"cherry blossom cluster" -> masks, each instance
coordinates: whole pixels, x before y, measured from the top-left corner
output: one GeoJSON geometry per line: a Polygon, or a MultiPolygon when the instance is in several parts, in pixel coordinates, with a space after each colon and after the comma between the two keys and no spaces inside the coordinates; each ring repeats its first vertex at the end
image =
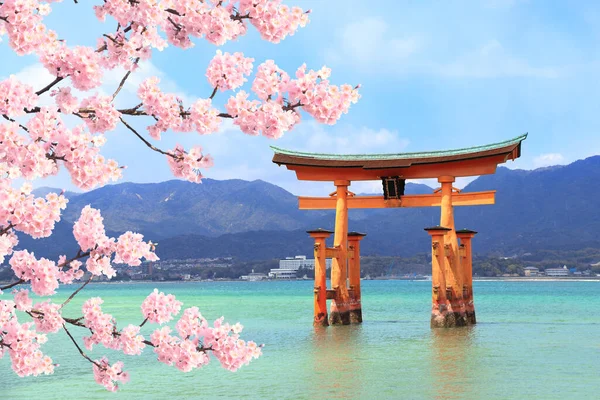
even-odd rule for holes
{"type": "Polygon", "coordinates": [[[50,193],[43,198],[36,198],[31,193],[31,185],[25,184],[18,189],[11,187],[9,179],[0,179],[0,192],[2,196],[0,203],[0,227],[13,227],[0,235],[0,262],[4,261],[5,256],[12,254],[13,249],[18,243],[17,237],[13,230],[21,231],[35,238],[49,237],[55,224],[60,218],[60,211],[66,208],[67,201],[64,196],[50,193]]]}
{"type": "Polygon", "coordinates": [[[240,51],[233,54],[227,53],[223,53],[218,49],[216,54],[210,62],[207,69],[206,76],[211,86],[217,88],[222,91],[231,90],[241,87],[247,80],[244,76],[249,76],[252,72],[252,63],[254,59],[245,57],[240,51]]]}
{"type": "Polygon", "coordinates": [[[132,266],[140,266],[142,257],[149,261],[155,261],[159,259],[153,251],[153,244],[148,242],[143,242],[143,235],[130,232],[123,233],[118,239],[108,237],[106,234],[102,217],[99,210],[93,208],[88,205],[82,209],[81,215],[74,225],[73,232],[76,240],[82,252],[89,252],[89,257],[86,262],[86,270],[95,276],[106,275],[109,279],[117,274],[111,264],[111,258],[114,253],[114,262],[119,263],[123,263],[132,266]]]}
{"type": "Polygon", "coordinates": [[[192,182],[199,183],[203,177],[200,172],[200,168],[210,168],[213,164],[213,158],[209,155],[203,155],[201,146],[194,147],[187,152],[179,145],[177,145],[171,152],[175,157],[167,156],[168,163],[174,176],[176,177],[180,177],[192,182]]]}
{"type": "Polygon", "coordinates": [[[34,197],[29,182],[16,189],[16,179],[32,180],[56,175],[63,166],[77,187],[87,190],[121,178],[122,169],[115,160],[106,160],[99,152],[107,139],[104,133],[115,129],[119,123],[140,138],[146,146],[165,155],[174,176],[198,183],[203,178],[200,170],[213,166],[213,159],[197,145],[186,151],[180,144],[168,151],[157,149],[125,121],[131,117],[144,117],[155,120],[148,128],[149,135],[158,141],[166,131],[209,133],[217,132],[222,118],[229,118],[246,134],[279,138],[299,122],[302,109],[321,123],[333,124],[359,99],[358,87],[330,85],[328,67],[315,72],[302,65],[294,79],[270,60],[260,65],[250,87],[257,99],[242,89],[252,72],[253,59],[240,52],[232,54],[218,51],[206,69],[206,77],[214,92],[207,98],[200,98],[187,108],[176,94],[164,93],[158,88],[159,78],[146,79],[137,90],[141,103],[131,108],[116,109],[115,98],[141,61],[150,59],[153,49],[162,50],[170,44],[185,49],[193,46],[197,37],[219,46],[244,34],[250,25],[255,27],[263,39],[277,43],[307,24],[309,11],[283,4],[281,0],[135,0],[104,0],[94,8],[98,20],[115,19],[118,28],[99,37],[96,47],[70,45],[44,25],[43,17],[50,13],[52,0],[0,0],[0,38],[7,36],[10,47],[19,55],[34,54],[55,80],[36,90],[13,76],[0,82],[0,128],[0,262],[10,255],[9,264],[18,280],[3,289],[26,283],[37,296],[52,296],[61,284],[71,284],[89,274],[89,279],[61,305],[46,299],[34,304],[27,290],[14,290],[13,301],[0,300],[0,358],[9,353],[13,370],[20,376],[51,374],[56,366],[39,348],[47,339],[45,333],[54,333],[63,328],[85,359],[92,363],[95,381],[113,392],[129,378],[120,361],[110,364],[108,359],[93,360],[82,351],[66,326],[86,327],[91,334],[83,340],[88,349],[97,344],[130,355],[139,355],[147,345],[153,347],[159,361],[186,372],[207,364],[211,352],[224,368],[234,371],[261,355],[261,346],[240,339],[241,324],[228,325],[220,317],[211,327],[196,307],[186,309],[176,323],[176,334],[167,325],[154,330],[147,341],[140,331],[146,322],[161,324],[169,322],[180,312],[182,305],[174,296],[154,290],[141,305],[144,321],[138,326],[130,324],[119,330],[113,316],[102,311],[103,299],[93,297],[84,303],[81,318],[73,319],[62,315],[62,308],[96,276],[114,277],[113,262],[138,267],[143,260],[157,260],[153,243],[143,241],[143,235],[127,232],[116,238],[107,237],[100,211],[86,206],[72,230],[80,249],[74,257],[60,256],[57,262],[43,258],[23,249],[16,251],[18,231],[35,238],[49,237],[67,203],[65,196],[51,193],[42,198],[34,197]],[[127,73],[112,96],[107,96],[100,89],[105,71],[117,68],[125,69],[127,73]],[[213,99],[218,91],[237,90],[225,102],[226,113],[215,109],[213,99]],[[27,313],[33,321],[20,324],[15,310],[27,313]],[[66,118],[78,117],[83,122],[76,126],[63,122],[66,118]],[[43,101],[49,95],[55,98],[53,104],[43,101]],[[76,98],[74,89],[85,93],[76,98]]]}
{"type": "Polygon", "coordinates": [[[47,301],[35,304],[33,308],[34,322],[38,331],[45,333],[53,333],[58,331],[64,323],[64,320],[61,315],[60,310],[60,305],[52,303],[48,300],[47,301]]]}
{"type": "Polygon", "coordinates": [[[173,316],[179,313],[182,303],[176,300],[173,295],[166,295],[162,292],[159,293],[157,289],[154,290],[144,301],[141,306],[142,313],[149,322],[154,323],[162,324],[172,320],[173,316]]]}
{"type": "Polygon", "coordinates": [[[33,107],[37,103],[38,97],[35,93],[33,87],[22,83],[16,79],[15,75],[11,75],[9,78],[0,82],[0,104],[0,114],[3,114],[14,117],[20,116],[25,114],[25,109],[33,107]]]}
{"type": "Polygon", "coordinates": [[[308,14],[310,11],[304,12],[300,7],[289,7],[281,3],[281,0],[240,0],[240,12],[249,16],[251,22],[257,29],[260,33],[262,38],[274,43],[278,43],[289,35],[293,35],[296,30],[300,27],[304,27],[308,22],[308,14]]]}
{"type": "Polygon", "coordinates": [[[55,45],[57,39],[57,35],[54,31],[48,30],[42,22],[43,16],[49,14],[51,10],[48,4],[41,4],[36,0],[5,0],[0,5],[0,16],[4,21],[0,20],[0,37],[4,34],[8,34],[10,47],[19,55],[23,55],[46,50],[47,47],[55,45]]]}
{"type": "Polygon", "coordinates": [[[243,91],[239,91],[236,96],[230,98],[226,105],[227,112],[234,117],[234,124],[239,126],[241,131],[250,135],[258,135],[262,133],[265,136],[274,139],[281,137],[284,133],[292,128],[301,119],[297,112],[290,110],[285,110],[282,105],[273,101],[269,100],[262,104],[255,100],[248,100],[249,95],[243,91]]]}
{"type": "Polygon", "coordinates": [[[97,383],[103,386],[108,390],[113,392],[118,390],[118,382],[125,383],[129,381],[129,375],[122,370],[124,364],[120,361],[115,363],[111,366],[107,358],[104,357],[100,360],[95,360],[93,366],[94,378],[97,383]]]}
{"type": "Polygon", "coordinates": [[[92,97],[84,99],[81,103],[81,108],[85,109],[94,110],[88,115],[82,113],[84,117],[88,117],[85,120],[90,132],[95,133],[101,133],[113,130],[119,121],[120,113],[115,108],[112,102],[112,97],[96,95],[92,97]]]}
{"type": "Polygon", "coordinates": [[[50,357],[43,354],[40,349],[40,345],[47,341],[47,336],[38,333],[34,330],[30,329],[33,325],[31,322],[20,324],[17,319],[15,311],[15,302],[6,300],[0,300],[0,359],[8,352],[12,367],[16,374],[21,377],[44,374],[51,374],[54,370],[54,365],[50,357]]]}
{"type": "Polygon", "coordinates": [[[79,110],[79,102],[77,98],[71,94],[71,87],[63,87],[52,91],[51,95],[55,96],[56,104],[62,113],[71,114],[78,110],[79,110]]]}
{"type": "Polygon", "coordinates": [[[70,77],[73,86],[77,89],[85,91],[96,88],[102,84],[103,71],[101,62],[103,57],[91,47],[81,46],[69,47],[63,42],[57,42],[50,51],[46,51],[40,54],[40,61],[51,74],[60,78],[70,77]]]}
{"type": "Polygon", "coordinates": [[[222,323],[223,318],[216,320],[211,328],[195,306],[185,310],[176,325],[178,336],[171,335],[172,330],[167,326],[155,330],[151,336],[151,342],[155,346],[154,351],[158,356],[158,360],[168,365],[173,366],[184,372],[188,372],[195,368],[199,368],[209,363],[208,352],[212,353],[220,362],[224,368],[234,371],[261,355],[261,347],[252,342],[246,342],[239,339],[239,333],[243,330],[240,324],[231,325],[222,323]]]}

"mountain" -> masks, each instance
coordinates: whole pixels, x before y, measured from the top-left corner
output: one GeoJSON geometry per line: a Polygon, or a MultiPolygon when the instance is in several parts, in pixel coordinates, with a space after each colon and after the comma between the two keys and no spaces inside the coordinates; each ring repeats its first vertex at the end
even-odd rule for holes
{"type": "Polygon", "coordinates": [[[117,232],[131,230],[139,232],[158,240],[184,234],[195,234],[207,236],[216,236],[228,233],[243,232],[251,230],[291,230],[303,227],[305,219],[311,217],[307,212],[298,210],[296,197],[279,187],[260,180],[250,182],[241,180],[229,180],[221,181],[205,179],[201,185],[177,180],[151,184],[125,183],[107,186],[76,196],[71,199],[63,217],[65,221],[73,223],[79,216],[81,209],[88,204],[101,210],[107,228],[117,232]]]}
{"type": "MultiPolygon", "coordinates": [[[[138,231],[159,242],[158,253],[162,259],[225,256],[233,256],[245,259],[260,259],[310,253],[312,248],[306,230],[319,227],[333,229],[334,211],[302,211],[297,209],[297,198],[283,189],[263,181],[226,180],[222,181],[207,179],[200,185],[176,180],[153,184],[126,183],[107,186],[87,193],[72,194],[65,214],[51,238],[38,240],[23,238],[19,246],[35,250],[36,254],[50,256],[76,250],[70,227],[85,205],[89,204],[102,210],[107,230],[115,236],[127,230],[138,231]]],[[[600,155],[566,165],[527,171],[499,167],[496,174],[479,177],[465,187],[463,191],[497,190],[495,206],[456,207],[455,214],[457,228],[469,228],[479,232],[474,241],[474,250],[479,253],[517,254],[539,249],[575,249],[600,246],[600,214],[597,209],[600,202],[600,155]]],[[[439,223],[440,213],[438,208],[349,210],[349,229],[368,233],[362,245],[363,254],[407,256],[429,251],[429,237],[422,228],[439,223]]],[[[427,185],[407,184],[406,192],[412,194],[433,192],[427,185]]]]}

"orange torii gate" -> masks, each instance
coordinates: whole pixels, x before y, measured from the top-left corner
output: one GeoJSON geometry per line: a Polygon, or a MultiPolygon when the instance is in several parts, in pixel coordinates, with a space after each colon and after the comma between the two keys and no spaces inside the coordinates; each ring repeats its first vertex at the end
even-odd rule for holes
{"type": "Polygon", "coordinates": [[[495,173],[498,164],[521,157],[521,142],[528,136],[524,134],[511,140],[482,146],[454,150],[413,153],[355,155],[323,154],[298,152],[271,147],[275,152],[273,162],[296,172],[298,180],[321,181],[332,181],[337,189],[327,197],[299,197],[299,209],[336,209],[335,232],[319,229],[308,232],[314,240],[315,272],[314,305],[314,325],[362,323],[360,283],[360,241],[366,234],[348,231],[348,208],[363,208],[441,207],[440,225],[425,229],[432,237],[432,304],[431,327],[449,327],[469,325],[476,323],[472,286],[472,261],[471,240],[477,232],[469,230],[455,230],[453,206],[463,206],[495,204],[495,191],[464,193],[452,186],[457,177],[477,176],[495,173]],[[404,195],[405,180],[436,178],[441,186],[431,194],[419,195],[404,195]],[[382,180],[384,196],[356,196],[347,189],[352,181],[382,180]],[[332,258],[331,277],[331,290],[326,287],[326,258],[332,258]],[[333,247],[326,247],[325,240],[333,233],[333,247]],[[332,299],[328,318],[326,299],[332,299]]]}

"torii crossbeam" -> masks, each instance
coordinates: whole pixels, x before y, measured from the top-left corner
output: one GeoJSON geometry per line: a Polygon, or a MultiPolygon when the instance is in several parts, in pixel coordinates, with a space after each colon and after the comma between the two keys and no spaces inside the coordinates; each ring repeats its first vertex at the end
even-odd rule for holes
{"type": "Polygon", "coordinates": [[[521,157],[521,142],[527,138],[525,134],[513,139],[488,145],[454,150],[413,153],[345,155],[297,152],[273,147],[274,153],[273,162],[295,172],[298,180],[323,181],[332,181],[337,189],[327,197],[299,197],[299,209],[336,209],[335,233],[320,229],[308,232],[315,240],[315,325],[361,323],[362,319],[360,300],[360,263],[359,242],[366,235],[355,232],[348,233],[348,208],[384,208],[441,207],[440,225],[426,229],[432,238],[432,327],[448,327],[469,325],[476,322],[473,303],[471,241],[476,232],[468,230],[455,231],[453,207],[495,204],[495,191],[464,193],[452,186],[457,177],[476,176],[495,173],[498,164],[521,157]],[[406,179],[420,179],[436,177],[441,186],[431,194],[419,195],[404,195],[404,188],[406,179]],[[384,196],[356,196],[348,190],[351,181],[382,180],[384,196]],[[331,290],[326,289],[325,258],[332,257],[331,290]],[[325,239],[334,233],[333,248],[325,248],[325,239]],[[326,304],[327,298],[332,301],[328,320],[326,304]]]}

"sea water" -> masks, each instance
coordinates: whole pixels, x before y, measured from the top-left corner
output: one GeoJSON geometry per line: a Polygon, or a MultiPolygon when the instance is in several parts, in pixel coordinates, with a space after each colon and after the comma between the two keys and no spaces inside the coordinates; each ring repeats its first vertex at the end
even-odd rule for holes
{"type": "MultiPolygon", "coordinates": [[[[88,297],[99,296],[105,299],[103,311],[114,315],[121,327],[129,323],[139,324],[142,320],[139,304],[155,288],[173,294],[187,306],[198,306],[206,319],[213,320],[223,315],[230,322],[240,321],[244,326],[243,338],[265,344],[263,356],[234,373],[224,370],[215,359],[207,367],[187,373],[157,362],[152,349],[146,348],[142,356],[126,356],[97,346],[89,354],[95,359],[107,354],[111,362],[122,360],[132,379],[115,394],[94,383],[91,364],[82,358],[63,331],[51,335],[42,349],[61,365],[49,376],[19,378],[12,372],[7,355],[0,362],[0,399],[213,399],[585,399],[600,398],[600,282],[503,282],[475,282],[474,289],[478,325],[467,328],[430,330],[429,326],[431,282],[422,281],[362,281],[363,325],[312,328],[313,294],[311,281],[282,282],[217,282],[106,284],[90,285],[67,306],[64,315],[75,317],[81,315],[80,304],[88,297]]],[[[62,288],[55,301],[66,298],[75,287],[62,288]]],[[[71,327],[75,337],[80,339],[85,333],[83,328],[71,327]]],[[[147,323],[141,332],[147,334],[155,327],[147,323]]]]}

